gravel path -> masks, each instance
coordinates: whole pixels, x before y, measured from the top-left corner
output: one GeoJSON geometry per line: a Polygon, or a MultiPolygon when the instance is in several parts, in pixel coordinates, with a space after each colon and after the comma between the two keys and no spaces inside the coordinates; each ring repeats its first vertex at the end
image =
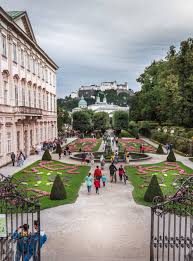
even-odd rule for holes
{"type": "MultiPolygon", "coordinates": [[[[113,184],[108,182],[106,187],[100,189],[100,195],[95,194],[94,187],[91,195],[87,195],[85,182],[80,190],[78,199],[75,204],[57,207],[53,209],[43,210],[41,216],[41,221],[45,230],[48,235],[49,239],[43,250],[42,257],[42,261],[61,261],[65,260],[70,261],[99,261],[147,261],[149,256],[149,239],[150,217],[150,212],[149,208],[141,206],[135,204],[132,197],[132,186],[129,184],[125,185],[122,183],[113,184]]],[[[108,175],[108,166],[105,166],[104,172],[108,175]]]]}

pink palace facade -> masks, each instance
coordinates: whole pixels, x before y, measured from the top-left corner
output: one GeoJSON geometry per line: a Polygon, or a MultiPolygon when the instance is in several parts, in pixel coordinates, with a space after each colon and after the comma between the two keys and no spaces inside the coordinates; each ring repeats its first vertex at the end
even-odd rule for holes
{"type": "Polygon", "coordinates": [[[10,161],[10,153],[13,152],[17,153],[20,149],[27,155],[31,154],[32,148],[47,140],[53,140],[57,135],[57,115],[56,92],[56,74],[57,66],[39,46],[36,41],[27,13],[22,11],[5,12],[0,6],[0,167],[10,161]]]}

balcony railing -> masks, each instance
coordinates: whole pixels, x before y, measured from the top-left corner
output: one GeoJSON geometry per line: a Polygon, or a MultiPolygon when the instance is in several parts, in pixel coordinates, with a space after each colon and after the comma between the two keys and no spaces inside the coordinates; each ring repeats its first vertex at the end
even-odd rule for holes
{"type": "Polygon", "coordinates": [[[21,114],[31,115],[35,115],[39,116],[37,115],[42,115],[42,109],[29,107],[23,106],[17,106],[19,107],[15,107],[15,112],[21,114]]]}

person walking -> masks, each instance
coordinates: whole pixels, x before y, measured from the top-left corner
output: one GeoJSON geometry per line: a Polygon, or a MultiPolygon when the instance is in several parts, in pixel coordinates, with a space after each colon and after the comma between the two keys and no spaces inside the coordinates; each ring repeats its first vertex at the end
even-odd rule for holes
{"type": "Polygon", "coordinates": [[[111,184],[113,182],[113,178],[115,178],[115,184],[116,182],[116,173],[117,169],[113,162],[112,162],[110,166],[109,167],[111,180],[111,184]]]}
{"type": "Polygon", "coordinates": [[[125,173],[125,171],[122,165],[120,165],[119,170],[119,179],[122,183],[123,176],[125,173]]]}
{"type": "Polygon", "coordinates": [[[86,177],[85,179],[86,181],[88,193],[88,196],[90,194],[92,186],[92,184],[93,176],[92,178],[90,171],[89,173],[86,177]]]}
{"type": "Polygon", "coordinates": [[[107,186],[106,185],[106,182],[107,178],[104,174],[104,172],[102,176],[103,187],[107,186]]]}
{"type": "Polygon", "coordinates": [[[96,191],[96,194],[99,194],[100,182],[100,180],[96,179],[95,178],[94,183],[96,191]]]}
{"type": "Polygon", "coordinates": [[[12,166],[15,166],[15,162],[16,156],[14,152],[12,152],[11,155],[12,166]]]}
{"type": "Polygon", "coordinates": [[[96,166],[96,168],[94,172],[94,178],[97,180],[99,180],[99,188],[100,186],[100,180],[102,176],[102,172],[100,168],[98,167],[100,166],[96,166]]]}

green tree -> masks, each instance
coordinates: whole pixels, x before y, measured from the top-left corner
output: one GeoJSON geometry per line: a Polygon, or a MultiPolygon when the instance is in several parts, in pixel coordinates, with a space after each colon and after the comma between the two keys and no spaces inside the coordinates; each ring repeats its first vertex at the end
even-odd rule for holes
{"type": "Polygon", "coordinates": [[[47,161],[51,161],[52,159],[51,155],[48,149],[46,149],[42,157],[42,160],[47,161]]]}
{"type": "Polygon", "coordinates": [[[90,113],[86,111],[76,111],[78,112],[74,112],[72,116],[73,118],[73,129],[79,131],[83,133],[88,132],[92,130],[92,121],[90,113]]]}
{"type": "Polygon", "coordinates": [[[151,179],[150,183],[146,191],[144,196],[144,200],[147,202],[153,202],[153,200],[155,197],[159,197],[162,202],[164,198],[163,195],[163,194],[158,182],[157,177],[156,175],[153,175],[151,179]]]}
{"type": "Polygon", "coordinates": [[[104,112],[98,112],[94,114],[93,121],[94,130],[100,130],[104,133],[109,127],[110,125],[110,121],[108,113],[104,112]]]}
{"type": "Polygon", "coordinates": [[[127,130],[128,128],[129,117],[127,112],[121,111],[117,111],[113,113],[113,117],[112,122],[114,130],[116,130],[118,134],[122,131],[120,130],[127,130]]]}
{"type": "Polygon", "coordinates": [[[51,190],[50,199],[53,200],[63,200],[67,198],[67,196],[65,188],[60,176],[61,175],[57,175],[55,179],[51,190]]]}

